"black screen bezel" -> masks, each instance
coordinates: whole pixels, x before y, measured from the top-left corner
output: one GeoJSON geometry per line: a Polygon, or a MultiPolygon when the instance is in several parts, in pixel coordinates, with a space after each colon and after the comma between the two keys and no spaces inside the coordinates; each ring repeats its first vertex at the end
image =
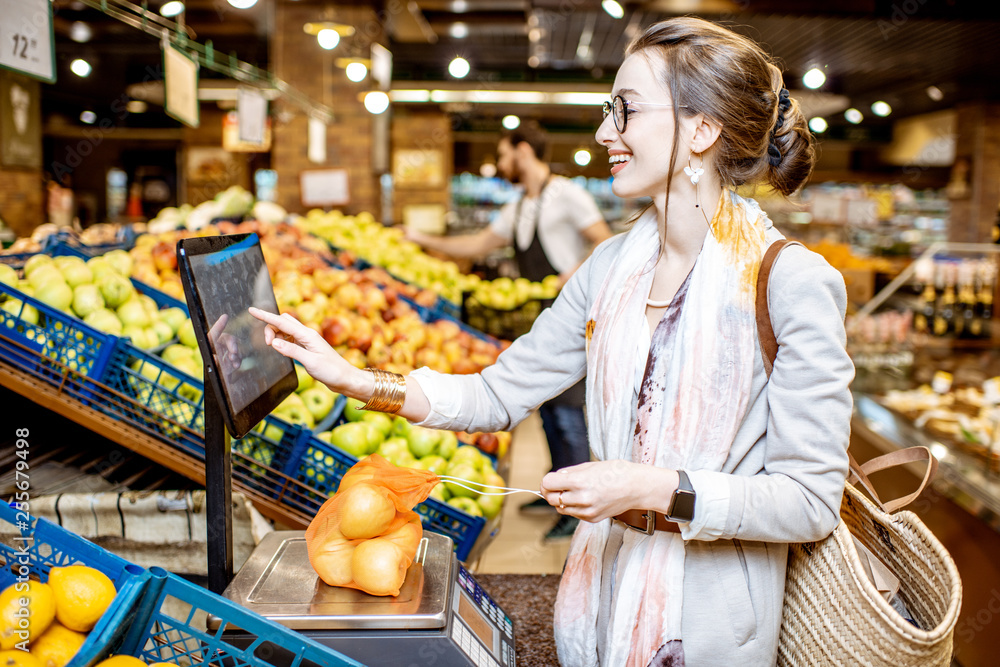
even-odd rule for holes
{"type": "MultiPolygon", "coordinates": [[[[219,236],[187,238],[178,241],[176,251],[179,271],[194,330],[205,365],[204,377],[207,391],[210,384],[218,399],[217,403],[222,413],[224,422],[232,437],[239,438],[243,437],[285,398],[296,390],[298,382],[293,361],[284,356],[289,371],[285,375],[249,404],[239,411],[234,411],[229,395],[223,386],[217,363],[208,340],[208,328],[205,307],[194,284],[203,277],[196,276],[188,257],[217,253],[243,241],[256,234],[235,234],[219,236]]],[[[266,267],[259,239],[251,247],[261,254],[261,261],[266,267]]],[[[276,301],[271,290],[273,312],[278,313],[276,301]]]]}

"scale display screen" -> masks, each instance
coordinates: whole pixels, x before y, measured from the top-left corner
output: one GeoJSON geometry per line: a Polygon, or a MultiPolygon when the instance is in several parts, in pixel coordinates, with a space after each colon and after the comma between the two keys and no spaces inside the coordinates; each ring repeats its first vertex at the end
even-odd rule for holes
{"type": "Polygon", "coordinates": [[[459,595],[458,614],[461,619],[466,623],[469,628],[485,646],[492,650],[495,645],[495,628],[469,599],[465,594],[459,595]]]}
{"type": "Polygon", "coordinates": [[[298,385],[293,363],[264,342],[264,323],[249,315],[248,308],[253,306],[272,313],[279,312],[257,234],[236,235],[183,239],[178,244],[178,262],[199,346],[208,366],[206,380],[215,386],[227,428],[234,437],[242,437],[298,385]]]}

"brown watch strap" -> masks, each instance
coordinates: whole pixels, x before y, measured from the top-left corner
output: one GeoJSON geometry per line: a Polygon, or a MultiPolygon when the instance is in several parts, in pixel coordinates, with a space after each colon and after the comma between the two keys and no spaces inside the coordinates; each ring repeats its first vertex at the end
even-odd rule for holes
{"type": "Polygon", "coordinates": [[[782,239],[772,243],[767,249],[761,261],[759,269],[756,287],[756,320],[759,340],[764,367],[767,377],[771,374],[778,350],[778,346],[769,315],[768,294],[768,289],[770,274],[778,255],[787,247],[791,245],[803,245],[797,242],[786,239],[782,239]]]}
{"type": "MultiPolygon", "coordinates": [[[[647,532],[648,520],[647,522],[648,510],[631,509],[624,512],[614,517],[616,519],[641,532],[647,532]]],[[[678,523],[669,520],[662,513],[654,512],[655,518],[654,529],[667,532],[681,533],[678,523]]]]}

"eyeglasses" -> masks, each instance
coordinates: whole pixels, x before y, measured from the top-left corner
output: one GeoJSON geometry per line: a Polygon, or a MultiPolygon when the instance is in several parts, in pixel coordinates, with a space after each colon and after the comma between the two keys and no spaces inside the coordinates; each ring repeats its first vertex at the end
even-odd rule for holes
{"type": "MultiPolygon", "coordinates": [[[[616,95],[609,101],[605,101],[602,106],[604,119],[613,112],[614,125],[619,133],[624,133],[626,129],[629,109],[630,106],[647,106],[672,107],[675,105],[663,103],[643,102],[626,101],[621,95],[616,95]]],[[[686,108],[686,105],[679,105],[678,108],[686,108]]]]}

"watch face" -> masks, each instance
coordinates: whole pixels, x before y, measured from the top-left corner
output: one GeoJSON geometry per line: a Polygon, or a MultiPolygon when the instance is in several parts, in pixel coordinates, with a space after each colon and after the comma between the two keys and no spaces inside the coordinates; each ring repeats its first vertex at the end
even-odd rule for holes
{"type": "Polygon", "coordinates": [[[693,519],[695,506],[695,494],[681,491],[675,495],[671,509],[670,518],[676,521],[689,521],[693,519]]]}

